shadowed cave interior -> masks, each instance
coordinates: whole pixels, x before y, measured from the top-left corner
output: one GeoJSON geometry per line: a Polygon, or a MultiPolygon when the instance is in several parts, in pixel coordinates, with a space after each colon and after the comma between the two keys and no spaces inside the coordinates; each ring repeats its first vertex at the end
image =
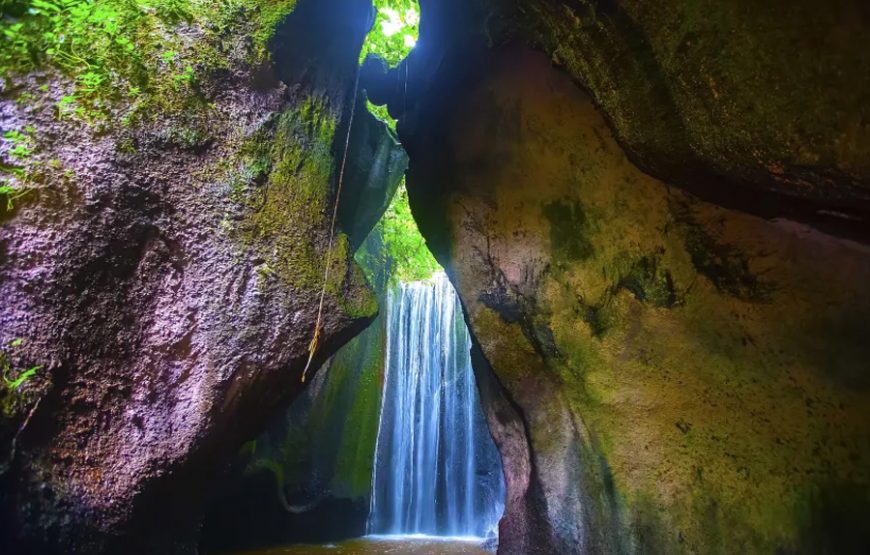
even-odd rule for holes
{"type": "Polygon", "coordinates": [[[870,551],[870,356],[870,10],[863,1],[662,0],[655,5],[633,0],[11,0],[0,5],[0,372],[0,552],[12,554],[519,554],[863,554],[870,551]]]}

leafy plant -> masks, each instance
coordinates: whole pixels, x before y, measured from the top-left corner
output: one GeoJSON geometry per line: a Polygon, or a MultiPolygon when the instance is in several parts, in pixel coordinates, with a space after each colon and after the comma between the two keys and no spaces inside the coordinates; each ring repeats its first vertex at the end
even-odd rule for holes
{"type": "Polygon", "coordinates": [[[58,117],[76,116],[88,122],[107,120],[111,105],[130,105],[145,113],[154,112],[144,109],[149,102],[164,108],[180,107],[178,100],[197,98],[195,71],[223,67],[228,63],[223,38],[229,26],[243,27],[254,39],[249,53],[257,62],[266,56],[266,44],[278,21],[294,8],[294,0],[0,0],[0,73],[7,82],[40,68],[54,68],[75,81],[75,90],[69,91],[57,103],[58,117]],[[204,36],[190,42],[178,29],[180,23],[196,25],[204,36]]]}
{"type": "Polygon", "coordinates": [[[16,391],[39,370],[43,367],[38,365],[19,372],[14,379],[9,377],[9,374],[16,371],[9,359],[9,351],[23,345],[23,340],[18,338],[9,342],[5,348],[0,348],[0,371],[2,371],[3,379],[6,385],[9,390],[16,391]]]}
{"type": "Polygon", "coordinates": [[[389,257],[392,270],[391,279],[396,279],[407,282],[427,279],[441,267],[434,258],[428,248],[423,237],[420,233],[410,209],[406,187],[403,180],[395,194],[391,203],[378,224],[387,257],[389,257]]]}
{"type": "Polygon", "coordinates": [[[391,67],[395,66],[407,56],[415,45],[419,34],[419,8],[417,0],[374,0],[374,5],[377,10],[376,18],[372,29],[366,38],[360,57],[360,63],[370,54],[376,54],[386,61],[391,67]]]}
{"type": "Polygon", "coordinates": [[[0,182],[0,197],[5,197],[6,207],[4,208],[8,211],[14,210],[14,201],[25,193],[1,180],[0,182]]]}
{"type": "MultiPolygon", "coordinates": [[[[31,157],[34,146],[32,135],[35,131],[32,127],[27,126],[23,132],[16,130],[10,130],[3,133],[2,140],[11,143],[11,147],[7,152],[8,157],[19,162],[25,162],[31,157]]],[[[8,212],[14,209],[14,201],[28,192],[13,185],[14,180],[0,178],[0,198],[5,197],[5,208],[8,212]]],[[[25,178],[25,170],[17,165],[11,165],[0,162],[0,174],[6,174],[18,179],[25,178]]]]}
{"type": "Polygon", "coordinates": [[[3,135],[3,139],[4,139],[12,143],[12,148],[9,152],[9,156],[22,160],[29,158],[32,153],[31,149],[33,144],[32,138],[28,135],[15,130],[8,130],[3,135]]]}
{"type": "MultiPolygon", "coordinates": [[[[391,67],[398,65],[410,52],[416,43],[419,33],[419,8],[416,0],[373,0],[377,11],[375,22],[364,43],[360,56],[360,64],[369,55],[376,55],[383,59],[391,67]]],[[[388,113],[386,106],[379,106],[368,102],[369,111],[395,129],[396,122],[388,113]]]]}
{"type": "Polygon", "coordinates": [[[20,373],[20,375],[14,380],[9,380],[4,374],[4,380],[9,388],[13,390],[17,390],[24,383],[42,367],[40,366],[34,366],[20,373]]]}

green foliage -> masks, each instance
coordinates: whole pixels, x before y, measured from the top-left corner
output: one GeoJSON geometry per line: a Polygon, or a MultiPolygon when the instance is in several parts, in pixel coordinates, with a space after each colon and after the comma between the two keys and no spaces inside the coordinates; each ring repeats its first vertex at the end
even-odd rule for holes
{"type": "MultiPolygon", "coordinates": [[[[13,161],[12,165],[0,162],[0,174],[6,174],[15,178],[24,178],[25,171],[17,164],[26,161],[31,157],[34,143],[30,134],[34,131],[29,127],[25,133],[15,130],[9,130],[2,134],[2,139],[12,146],[6,152],[6,156],[13,161]]],[[[13,185],[9,179],[0,178],[0,197],[5,197],[6,210],[11,211],[14,207],[14,200],[24,194],[23,190],[13,185]]]]}
{"type": "Polygon", "coordinates": [[[41,368],[41,366],[34,366],[20,373],[16,379],[10,381],[5,375],[4,380],[9,388],[13,390],[17,390],[20,386],[41,368]]]}
{"type": "Polygon", "coordinates": [[[391,129],[395,130],[397,121],[390,116],[386,105],[376,105],[369,101],[367,101],[367,107],[370,113],[379,119],[387,123],[391,129]]]}
{"type": "Polygon", "coordinates": [[[5,208],[8,212],[14,210],[14,200],[23,193],[18,189],[8,184],[4,181],[0,181],[0,197],[5,198],[5,208]]]}
{"type": "MultiPolygon", "coordinates": [[[[386,264],[390,271],[390,280],[414,281],[429,278],[439,268],[417,227],[410,210],[404,180],[396,192],[390,205],[375,229],[381,236],[384,260],[367,262],[363,267],[379,267],[386,264]]],[[[369,55],[377,55],[392,67],[397,66],[410,52],[416,43],[419,32],[419,8],[417,0],[373,0],[377,15],[372,29],[367,36],[360,55],[360,63],[369,55]]],[[[368,110],[395,130],[396,121],[389,115],[386,106],[378,106],[368,102],[368,110]]],[[[372,253],[365,253],[366,257],[379,256],[372,253]]]]}
{"type": "Polygon", "coordinates": [[[37,365],[24,370],[16,370],[9,359],[9,355],[13,349],[18,348],[23,345],[23,339],[17,338],[8,343],[5,347],[0,348],[0,372],[2,372],[3,380],[8,390],[13,391],[18,391],[22,385],[34,375],[42,367],[37,365]],[[18,374],[13,379],[10,374],[18,374]]]}
{"type": "MultiPolygon", "coordinates": [[[[397,65],[408,55],[415,44],[419,33],[418,29],[419,21],[419,8],[416,0],[372,0],[377,10],[377,15],[372,29],[367,36],[360,55],[360,64],[369,55],[376,55],[386,61],[389,66],[393,67],[397,65]]],[[[371,113],[395,129],[396,122],[389,114],[386,106],[377,106],[368,101],[368,108],[371,113]]]]}
{"type": "MultiPolygon", "coordinates": [[[[90,123],[107,119],[109,105],[125,103],[146,113],[146,107],[171,108],[179,99],[196,98],[198,73],[226,67],[227,59],[223,38],[231,26],[249,26],[244,31],[253,37],[252,53],[256,61],[265,57],[266,43],[278,21],[293,9],[296,0],[2,0],[0,8],[0,72],[8,83],[37,69],[52,68],[68,76],[75,84],[74,90],[56,98],[57,117],[62,118],[72,114],[90,123]],[[193,27],[195,31],[183,33],[178,32],[181,26],[193,27]],[[188,40],[192,34],[197,40],[188,40]]],[[[183,101],[178,108],[185,109],[183,101]]]]}
{"type": "Polygon", "coordinates": [[[419,21],[419,9],[417,0],[374,0],[373,4],[377,10],[377,15],[372,29],[367,37],[360,55],[360,63],[370,54],[375,54],[381,57],[391,66],[395,66],[408,55],[415,44],[419,33],[418,29],[419,21]]]}
{"type": "MultiPolygon", "coordinates": [[[[9,150],[8,155],[13,158],[24,160],[30,157],[32,153],[33,141],[29,135],[15,130],[8,130],[3,135],[3,139],[4,139],[12,144],[12,148],[9,150]]],[[[32,132],[32,128],[26,131],[32,132]]]]}
{"type": "Polygon", "coordinates": [[[381,234],[386,256],[392,271],[391,279],[396,279],[406,282],[429,279],[440,267],[429,250],[413,218],[408,201],[407,191],[403,180],[395,194],[393,200],[378,224],[378,229],[381,234]]]}
{"type": "Polygon", "coordinates": [[[0,176],[5,175],[9,177],[0,177],[0,207],[0,212],[11,212],[14,208],[15,200],[27,194],[29,189],[23,186],[34,176],[22,167],[31,159],[36,145],[34,138],[36,131],[32,126],[26,126],[23,131],[13,130],[8,130],[0,136],[3,142],[8,143],[10,148],[5,151],[5,156],[11,163],[0,162],[0,176]]]}

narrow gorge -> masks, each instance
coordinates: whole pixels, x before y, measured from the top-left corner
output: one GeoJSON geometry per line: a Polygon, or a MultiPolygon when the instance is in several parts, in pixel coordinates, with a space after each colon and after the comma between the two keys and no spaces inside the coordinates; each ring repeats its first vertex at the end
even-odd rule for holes
{"type": "Polygon", "coordinates": [[[3,0],[0,9],[0,554],[248,555],[677,554],[864,555],[870,547],[870,286],[870,8],[864,1],[616,0],[3,0]]]}

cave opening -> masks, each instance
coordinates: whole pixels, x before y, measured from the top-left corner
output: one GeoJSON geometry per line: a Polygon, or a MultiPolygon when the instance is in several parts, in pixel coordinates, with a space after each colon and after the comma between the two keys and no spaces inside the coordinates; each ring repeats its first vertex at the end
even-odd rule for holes
{"type": "MultiPolygon", "coordinates": [[[[200,547],[206,553],[277,548],[282,553],[320,553],[340,548],[350,553],[432,553],[483,553],[497,549],[499,522],[505,507],[505,483],[501,457],[491,434],[472,364],[472,339],[466,325],[459,296],[421,234],[411,210],[405,176],[408,161],[397,135],[398,120],[406,106],[396,107],[397,96],[389,103],[368,90],[383,85],[385,75],[397,79],[392,88],[401,91],[403,71],[419,35],[420,11],[417,0],[374,0],[371,27],[360,50],[354,116],[349,128],[340,125],[335,133],[336,157],[346,140],[351,149],[368,140],[369,116],[386,129],[390,144],[368,145],[375,153],[397,148],[402,156],[387,155],[382,171],[390,174],[386,207],[364,240],[351,241],[354,257],[374,291],[381,311],[372,324],[327,360],[293,404],[270,422],[263,433],[243,446],[228,481],[208,507],[200,547]]],[[[356,222],[369,207],[352,193],[340,199],[338,222],[356,222]]],[[[370,170],[351,163],[347,170],[351,179],[370,170]]]]}
{"type": "Polygon", "coordinates": [[[663,0],[417,0],[344,0],[0,0],[0,554],[183,555],[265,549],[279,553],[479,553],[494,542],[456,542],[455,535],[486,536],[497,518],[501,554],[870,553],[870,416],[870,55],[870,2],[663,0]]]}

